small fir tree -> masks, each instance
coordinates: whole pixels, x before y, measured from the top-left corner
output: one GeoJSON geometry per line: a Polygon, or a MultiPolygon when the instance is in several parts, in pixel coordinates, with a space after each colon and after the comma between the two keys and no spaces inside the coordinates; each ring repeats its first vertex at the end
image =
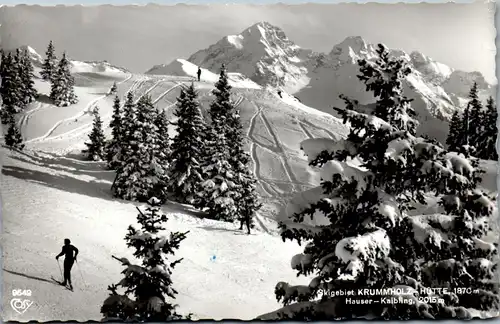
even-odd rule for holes
{"type": "Polygon", "coordinates": [[[17,149],[22,150],[23,150],[25,146],[22,142],[23,142],[22,136],[20,131],[15,123],[11,123],[9,126],[7,133],[5,137],[5,143],[8,147],[17,149]]]}
{"type": "Polygon", "coordinates": [[[116,170],[120,165],[120,156],[121,148],[123,140],[123,132],[124,132],[122,119],[121,106],[120,100],[118,96],[115,96],[113,107],[113,113],[111,121],[109,126],[110,126],[112,134],[112,138],[108,143],[106,147],[106,158],[107,164],[110,169],[116,170]]]}
{"type": "Polygon", "coordinates": [[[452,116],[449,126],[449,132],[447,137],[446,142],[450,151],[459,152],[460,148],[463,144],[463,140],[464,136],[463,131],[463,122],[461,117],[458,111],[455,111],[452,116]]]}
{"type": "Polygon", "coordinates": [[[240,224],[240,228],[242,231],[244,224],[246,227],[248,235],[250,233],[251,228],[254,228],[254,219],[255,213],[263,206],[260,202],[260,198],[257,192],[256,187],[257,180],[248,167],[242,164],[240,167],[236,167],[237,173],[235,182],[238,184],[239,190],[239,197],[236,201],[236,206],[240,224]]]}
{"type": "Polygon", "coordinates": [[[161,232],[166,229],[161,225],[169,220],[167,216],[160,213],[160,200],[154,197],[147,201],[149,205],[144,213],[138,208],[139,213],[137,218],[140,228],[131,225],[125,238],[128,247],[135,249],[134,257],[140,260],[141,264],[133,264],[125,258],[112,257],[118,260],[126,267],[122,272],[124,278],[116,285],[109,286],[110,296],[104,301],[101,311],[106,320],[112,320],[140,322],[164,322],[183,319],[181,315],[177,314],[175,305],[171,302],[178,292],[172,287],[173,283],[171,277],[173,268],[183,259],[172,261],[168,260],[169,255],[174,256],[181,243],[189,232],[171,232],[168,236],[161,232]],[[123,294],[118,293],[118,287],[125,290],[123,294]]]}
{"type": "Polygon", "coordinates": [[[48,81],[52,81],[53,77],[55,77],[57,73],[58,68],[57,65],[57,59],[55,55],[55,52],[54,47],[52,41],[50,41],[48,45],[47,50],[45,54],[45,59],[40,74],[43,80],[48,81]]]}
{"type": "Polygon", "coordinates": [[[110,95],[116,95],[117,91],[117,85],[115,81],[110,89],[109,94],[110,95]]]}
{"type": "Polygon", "coordinates": [[[484,116],[483,107],[478,97],[478,91],[477,84],[475,81],[469,93],[469,99],[470,99],[468,103],[469,109],[468,131],[467,135],[468,139],[468,145],[469,145],[476,149],[481,145],[480,140],[480,135],[484,130],[484,116]]]}
{"type": "Polygon", "coordinates": [[[25,106],[35,101],[38,95],[36,88],[35,90],[34,75],[34,69],[28,50],[24,49],[20,54],[19,63],[19,73],[22,87],[21,88],[21,92],[22,102],[25,106]]]}
{"type": "Polygon", "coordinates": [[[203,182],[202,161],[206,159],[204,140],[207,128],[204,121],[197,98],[198,95],[192,83],[187,89],[182,89],[180,95],[177,99],[177,108],[174,113],[178,120],[174,124],[177,128],[177,134],[173,139],[171,147],[171,161],[169,173],[170,178],[169,183],[169,190],[174,200],[183,203],[195,204],[195,202],[199,197],[195,194],[198,192],[199,184],[203,182]]]}
{"type": "Polygon", "coordinates": [[[476,150],[479,158],[490,160],[498,160],[496,145],[498,133],[497,124],[498,117],[496,104],[493,98],[489,97],[486,104],[486,110],[484,113],[484,128],[478,139],[478,146],[476,150]]]}
{"type": "Polygon", "coordinates": [[[122,126],[121,139],[121,152],[119,156],[118,161],[122,166],[125,162],[130,154],[131,150],[132,135],[134,135],[136,125],[137,111],[137,105],[136,107],[134,96],[132,92],[128,92],[124,105],[123,110],[122,126]]]}
{"type": "Polygon", "coordinates": [[[87,149],[83,150],[83,153],[86,154],[88,160],[95,161],[101,161],[105,160],[105,138],[102,126],[102,121],[99,112],[99,108],[95,106],[93,113],[94,118],[93,123],[93,127],[89,137],[90,142],[86,143],[87,149]]]}
{"type": "Polygon", "coordinates": [[[215,84],[215,88],[212,93],[213,93],[215,97],[214,101],[210,104],[209,115],[211,120],[211,124],[216,128],[222,131],[225,137],[228,138],[228,133],[230,133],[230,126],[227,122],[231,120],[230,116],[234,113],[234,106],[231,100],[231,87],[224,67],[221,68],[219,79],[215,84]]]}
{"type": "Polygon", "coordinates": [[[54,102],[55,106],[67,106],[78,103],[78,99],[74,91],[74,79],[70,72],[70,62],[66,58],[65,52],[63,55],[58,65],[56,73],[53,75],[52,82],[50,97],[54,102]]]}
{"type": "Polygon", "coordinates": [[[0,88],[0,94],[2,98],[2,103],[1,118],[3,124],[10,124],[14,122],[15,114],[19,111],[22,104],[21,81],[19,75],[19,71],[17,63],[12,53],[9,53],[2,62],[2,82],[0,88]]]}

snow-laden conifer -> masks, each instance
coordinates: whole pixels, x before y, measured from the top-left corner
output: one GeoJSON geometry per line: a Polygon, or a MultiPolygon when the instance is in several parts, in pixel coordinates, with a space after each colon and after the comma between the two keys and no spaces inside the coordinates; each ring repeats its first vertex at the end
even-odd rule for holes
{"type": "Polygon", "coordinates": [[[106,146],[106,159],[108,168],[116,170],[121,164],[120,159],[121,148],[123,143],[124,138],[123,131],[124,133],[122,110],[120,99],[116,96],[113,103],[113,112],[111,120],[109,125],[111,129],[111,138],[108,142],[106,146]]]}
{"type": "Polygon", "coordinates": [[[16,54],[17,56],[19,76],[21,87],[21,102],[24,107],[33,102],[34,102],[38,95],[34,82],[34,70],[29,53],[27,48],[23,50],[19,50],[16,54]]]}
{"type": "Polygon", "coordinates": [[[182,89],[177,101],[177,107],[174,113],[178,120],[172,124],[176,126],[177,134],[172,140],[171,149],[171,156],[169,188],[169,192],[173,199],[182,203],[187,203],[194,204],[199,197],[196,194],[203,179],[201,167],[201,163],[206,159],[205,148],[205,138],[207,128],[200,110],[200,105],[197,99],[198,95],[192,83],[188,88],[182,89]]]}
{"type": "Polygon", "coordinates": [[[463,126],[463,122],[462,117],[457,109],[453,114],[449,126],[449,130],[448,135],[446,141],[447,146],[448,144],[448,150],[452,151],[459,152],[462,145],[464,145],[463,140],[465,136],[463,126]]]}
{"type": "Polygon", "coordinates": [[[41,75],[43,80],[48,81],[52,81],[52,79],[56,74],[58,69],[57,66],[57,59],[55,54],[55,50],[52,41],[50,41],[47,48],[45,55],[45,60],[44,60],[40,74],[41,75]]]}
{"type": "Polygon", "coordinates": [[[175,232],[165,233],[162,225],[168,221],[168,217],[160,212],[160,200],[153,197],[147,201],[149,205],[143,213],[138,207],[137,221],[140,227],[130,225],[125,239],[128,247],[135,249],[134,256],[139,263],[114,256],[124,267],[122,280],[117,284],[108,287],[110,294],[101,307],[101,312],[106,320],[142,322],[164,322],[183,319],[176,311],[177,305],[172,304],[178,292],[173,288],[172,275],[172,270],[183,259],[171,260],[181,243],[189,232],[175,232]]]}
{"type": "Polygon", "coordinates": [[[24,146],[22,137],[21,133],[19,129],[15,123],[11,123],[9,126],[7,133],[5,136],[5,143],[7,147],[18,149],[20,150],[24,149],[24,146]]]}
{"type": "Polygon", "coordinates": [[[15,56],[10,53],[3,58],[2,63],[2,81],[0,87],[0,94],[2,98],[1,118],[3,124],[10,124],[14,122],[15,114],[21,110],[23,105],[22,90],[22,82],[19,73],[19,67],[15,56]]]}
{"type": "Polygon", "coordinates": [[[96,105],[92,113],[94,117],[93,122],[93,127],[89,136],[90,141],[85,143],[88,148],[82,151],[86,156],[88,160],[93,161],[102,161],[106,159],[105,150],[105,146],[106,144],[105,137],[102,125],[102,121],[99,113],[99,109],[96,105]]]}
{"type": "Polygon", "coordinates": [[[236,202],[240,197],[240,193],[233,168],[229,161],[230,157],[230,153],[227,147],[223,129],[217,126],[222,124],[216,124],[209,128],[205,144],[206,144],[208,154],[202,162],[202,172],[204,181],[201,184],[200,191],[196,194],[199,198],[194,205],[199,208],[207,208],[207,212],[210,218],[231,222],[237,219],[237,207],[236,202]]]}
{"type": "MultiPolygon", "coordinates": [[[[313,166],[321,167],[321,186],[299,194],[288,205],[281,216],[280,226],[283,238],[305,243],[304,253],[292,257],[291,265],[299,274],[314,277],[307,286],[294,286],[284,282],[278,283],[275,290],[277,299],[286,307],[260,318],[291,318],[297,320],[325,320],[359,318],[412,319],[470,318],[470,309],[498,311],[498,293],[494,281],[496,245],[487,241],[485,237],[491,230],[491,216],[496,210],[496,203],[477,187],[480,172],[477,161],[454,152],[447,152],[440,144],[413,135],[414,121],[397,107],[403,93],[394,90],[392,99],[381,103],[387,80],[393,79],[395,88],[402,80],[388,78],[400,73],[385,74],[387,64],[377,62],[359,62],[361,67],[370,64],[376,72],[359,77],[375,95],[381,110],[387,112],[386,120],[354,111],[357,103],[346,98],[347,109],[335,109],[351,127],[348,137],[339,141],[328,139],[307,139],[300,144],[313,166]],[[429,214],[411,210],[417,205],[427,205],[432,194],[439,201],[440,209],[429,214]],[[456,288],[470,287],[476,294],[459,294],[456,288]],[[359,289],[376,289],[366,296],[360,296],[359,289]],[[339,291],[355,293],[350,296],[334,295],[339,291]],[[372,304],[357,304],[356,300],[372,300],[372,304]],[[361,165],[349,162],[354,158],[362,161],[361,165]],[[392,296],[402,303],[391,303],[392,296]],[[385,104],[396,107],[381,107],[385,104]]],[[[403,61],[391,65],[406,70],[403,61]]],[[[379,54],[387,50],[379,44],[379,54]]]]}
{"type": "Polygon", "coordinates": [[[144,96],[139,99],[135,110],[132,105],[131,112],[136,117],[130,120],[128,113],[129,108],[125,107],[125,120],[124,118],[125,135],[123,151],[123,164],[117,171],[117,175],[112,187],[115,196],[127,200],[132,200],[144,202],[154,196],[159,197],[165,197],[165,189],[167,182],[167,169],[168,165],[165,165],[160,150],[161,141],[159,138],[158,128],[155,123],[157,116],[157,112],[149,96],[144,96]]]}
{"type": "Polygon", "coordinates": [[[74,79],[70,72],[70,62],[66,58],[65,52],[63,55],[51,80],[52,81],[51,88],[50,97],[54,102],[55,106],[67,106],[75,104],[79,101],[74,91],[74,79]]]}
{"type": "Polygon", "coordinates": [[[484,127],[482,133],[479,134],[477,148],[476,147],[477,156],[483,159],[492,160],[498,160],[498,156],[496,146],[497,139],[498,135],[497,122],[498,117],[496,104],[493,98],[489,97],[486,104],[486,109],[484,113],[484,121],[483,119],[484,127]]]}

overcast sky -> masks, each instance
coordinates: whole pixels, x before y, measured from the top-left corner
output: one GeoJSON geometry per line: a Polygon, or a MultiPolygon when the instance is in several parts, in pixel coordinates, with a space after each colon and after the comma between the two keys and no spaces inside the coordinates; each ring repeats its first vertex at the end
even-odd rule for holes
{"type": "Polygon", "coordinates": [[[456,69],[482,72],[490,82],[495,79],[495,36],[493,3],[467,4],[448,3],[444,4],[350,4],[256,5],[235,4],[231,5],[186,5],[164,6],[157,5],[137,6],[99,6],[47,7],[22,5],[14,7],[1,7],[0,12],[0,41],[5,48],[28,44],[43,55],[48,41],[53,40],[57,51],[66,50],[72,58],[82,60],[106,60],[136,72],[144,72],[153,65],[171,62],[174,58],[186,58],[198,50],[209,46],[226,35],[237,34],[256,22],[267,21],[283,29],[289,38],[300,46],[323,52],[329,52],[333,46],[348,36],[361,36],[371,43],[382,42],[392,48],[399,48],[408,52],[418,50],[431,57],[456,69]]]}

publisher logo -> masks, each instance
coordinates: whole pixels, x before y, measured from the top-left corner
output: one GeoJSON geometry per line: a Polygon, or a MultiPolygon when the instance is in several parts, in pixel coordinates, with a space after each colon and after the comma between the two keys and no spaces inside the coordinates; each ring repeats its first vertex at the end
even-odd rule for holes
{"type": "Polygon", "coordinates": [[[33,304],[33,301],[27,300],[29,299],[13,298],[10,303],[12,308],[13,308],[17,313],[22,314],[33,304]]]}
{"type": "Polygon", "coordinates": [[[30,300],[25,298],[26,297],[31,297],[32,293],[31,290],[27,289],[16,289],[12,290],[12,296],[16,298],[11,299],[10,304],[11,306],[17,313],[22,314],[26,312],[33,303],[34,302],[30,300]],[[18,298],[20,297],[25,297],[23,298],[18,298]]]}

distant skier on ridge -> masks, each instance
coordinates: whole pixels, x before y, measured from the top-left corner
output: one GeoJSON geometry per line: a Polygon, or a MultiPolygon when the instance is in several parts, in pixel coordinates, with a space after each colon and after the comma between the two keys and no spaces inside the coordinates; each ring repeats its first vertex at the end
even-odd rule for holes
{"type": "Polygon", "coordinates": [[[64,245],[62,249],[61,253],[56,256],[57,261],[60,256],[65,255],[64,264],[64,282],[61,284],[65,286],[67,285],[65,284],[69,284],[69,288],[73,290],[73,287],[71,281],[71,269],[73,265],[76,260],[79,250],[74,246],[70,244],[71,242],[67,237],[64,241],[64,245]],[[73,252],[75,252],[74,256],[73,252]]]}
{"type": "Polygon", "coordinates": [[[200,81],[201,77],[201,71],[202,73],[201,68],[202,67],[198,67],[197,74],[198,81],[200,81]]]}

